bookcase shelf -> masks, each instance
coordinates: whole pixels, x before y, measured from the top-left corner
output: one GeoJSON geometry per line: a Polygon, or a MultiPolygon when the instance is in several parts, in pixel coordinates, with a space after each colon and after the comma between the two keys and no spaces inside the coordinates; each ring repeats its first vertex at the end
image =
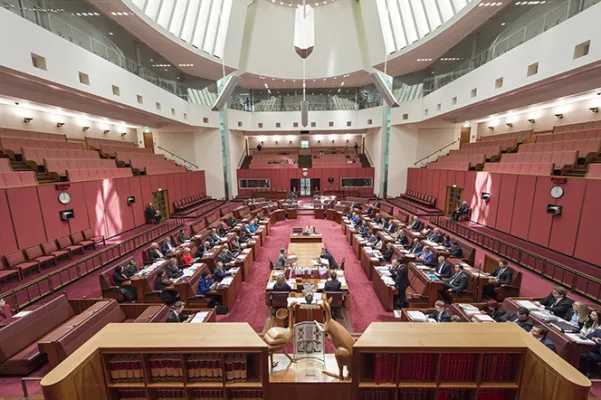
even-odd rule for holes
{"type": "Polygon", "coordinates": [[[146,387],[151,388],[184,388],[185,386],[183,382],[151,382],[146,385],[146,387]]]}
{"type": "Polygon", "coordinates": [[[134,389],[139,388],[144,388],[146,383],[142,382],[116,382],[114,383],[109,383],[108,382],[107,387],[112,388],[122,388],[126,389],[130,388],[134,389]]]}
{"type": "Polygon", "coordinates": [[[476,383],[472,382],[463,381],[460,381],[456,382],[441,382],[438,386],[439,388],[446,389],[475,389],[478,387],[476,383]]]}
{"type": "Polygon", "coordinates": [[[209,388],[207,389],[214,388],[223,388],[224,386],[223,382],[187,382],[185,387],[192,388],[209,388]]]}

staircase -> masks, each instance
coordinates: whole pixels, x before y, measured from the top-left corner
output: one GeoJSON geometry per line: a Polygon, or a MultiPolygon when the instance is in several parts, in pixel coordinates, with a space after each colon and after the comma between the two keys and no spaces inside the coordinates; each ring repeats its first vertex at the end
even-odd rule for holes
{"type": "Polygon", "coordinates": [[[562,171],[561,175],[563,176],[576,177],[585,177],[588,170],[588,166],[586,165],[577,165],[569,167],[565,167],[562,171]]]}
{"type": "Polygon", "coordinates": [[[45,172],[39,172],[34,170],[24,162],[15,160],[10,160],[10,165],[11,169],[15,172],[34,172],[36,175],[36,179],[39,184],[45,184],[58,182],[57,180],[52,178],[45,172]]]}
{"type": "Polygon", "coordinates": [[[362,167],[364,168],[368,168],[372,167],[370,163],[365,154],[359,154],[359,158],[361,162],[362,167]]]}
{"type": "Polygon", "coordinates": [[[15,172],[23,172],[32,171],[32,170],[25,162],[21,161],[14,160],[10,159],[10,165],[11,169],[15,172]]]}
{"type": "Polygon", "coordinates": [[[252,160],[252,156],[245,156],[240,168],[241,169],[249,169],[250,164],[252,160]]]}
{"type": "Polygon", "coordinates": [[[298,167],[301,168],[312,168],[312,156],[310,155],[299,155],[298,162],[298,167]]]}

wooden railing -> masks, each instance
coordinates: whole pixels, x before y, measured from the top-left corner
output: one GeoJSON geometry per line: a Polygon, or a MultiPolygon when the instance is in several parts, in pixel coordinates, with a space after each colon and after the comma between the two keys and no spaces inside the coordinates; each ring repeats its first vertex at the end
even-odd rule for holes
{"type": "Polygon", "coordinates": [[[598,303],[601,303],[601,280],[554,261],[546,258],[515,245],[513,245],[495,237],[483,233],[467,226],[454,222],[447,218],[440,216],[435,216],[430,219],[431,223],[451,232],[476,244],[494,253],[502,256],[514,262],[519,265],[529,269],[536,273],[542,277],[558,283],[574,292],[598,303]]]}
{"type": "Polygon", "coordinates": [[[60,289],[77,280],[93,272],[103,268],[112,262],[170,232],[181,227],[181,222],[174,220],[168,220],[163,223],[129,238],[119,243],[112,245],[86,257],[79,259],[45,275],[0,295],[0,299],[6,299],[13,310],[17,311],[28,306],[44,297],[55,293],[60,289]]]}

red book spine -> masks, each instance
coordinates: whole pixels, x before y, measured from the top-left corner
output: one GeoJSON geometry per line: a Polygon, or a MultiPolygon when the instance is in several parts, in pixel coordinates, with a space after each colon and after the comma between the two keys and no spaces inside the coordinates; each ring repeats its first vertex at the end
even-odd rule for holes
{"type": "Polygon", "coordinates": [[[376,384],[380,384],[380,371],[381,367],[380,362],[380,354],[376,354],[375,357],[375,363],[374,380],[376,384]]]}

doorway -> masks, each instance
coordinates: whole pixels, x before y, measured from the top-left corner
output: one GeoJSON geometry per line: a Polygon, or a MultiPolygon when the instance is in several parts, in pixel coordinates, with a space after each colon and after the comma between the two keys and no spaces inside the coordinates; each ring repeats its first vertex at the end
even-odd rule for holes
{"type": "Polygon", "coordinates": [[[460,145],[462,145],[466,143],[469,143],[470,141],[471,128],[467,127],[463,127],[461,128],[460,139],[460,145]]]}
{"type": "Polygon", "coordinates": [[[154,144],[153,135],[152,131],[145,131],[143,132],[144,148],[152,148],[154,153],[154,144]]]}
{"type": "Polygon", "coordinates": [[[452,187],[447,187],[446,202],[444,214],[450,217],[453,211],[461,205],[463,198],[463,188],[452,187]]]}
{"type": "Polygon", "coordinates": [[[300,196],[311,196],[311,179],[309,178],[301,178],[300,181],[300,196]]]}
{"type": "Polygon", "coordinates": [[[320,195],[321,191],[320,183],[320,179],[312,179],[311,181],[311,185],[313,189],[313,194],[316,195],[320,195]]]}
{"type": "Polygon", "coordinates": [[[297,192],[299,191],[300,187],[300,179],[291,179],[290,182],[290,192],[293,192],[295,188],[297,192]]]}
{"type": "Polygon", "coordinates": [[[153,192],[152,195],[153,204],[156,210],[160,211],[163,220],[169,219],[171,216],[169,204],[169,196],[167,190],[160,190],[162,191],[153,192]]]}

